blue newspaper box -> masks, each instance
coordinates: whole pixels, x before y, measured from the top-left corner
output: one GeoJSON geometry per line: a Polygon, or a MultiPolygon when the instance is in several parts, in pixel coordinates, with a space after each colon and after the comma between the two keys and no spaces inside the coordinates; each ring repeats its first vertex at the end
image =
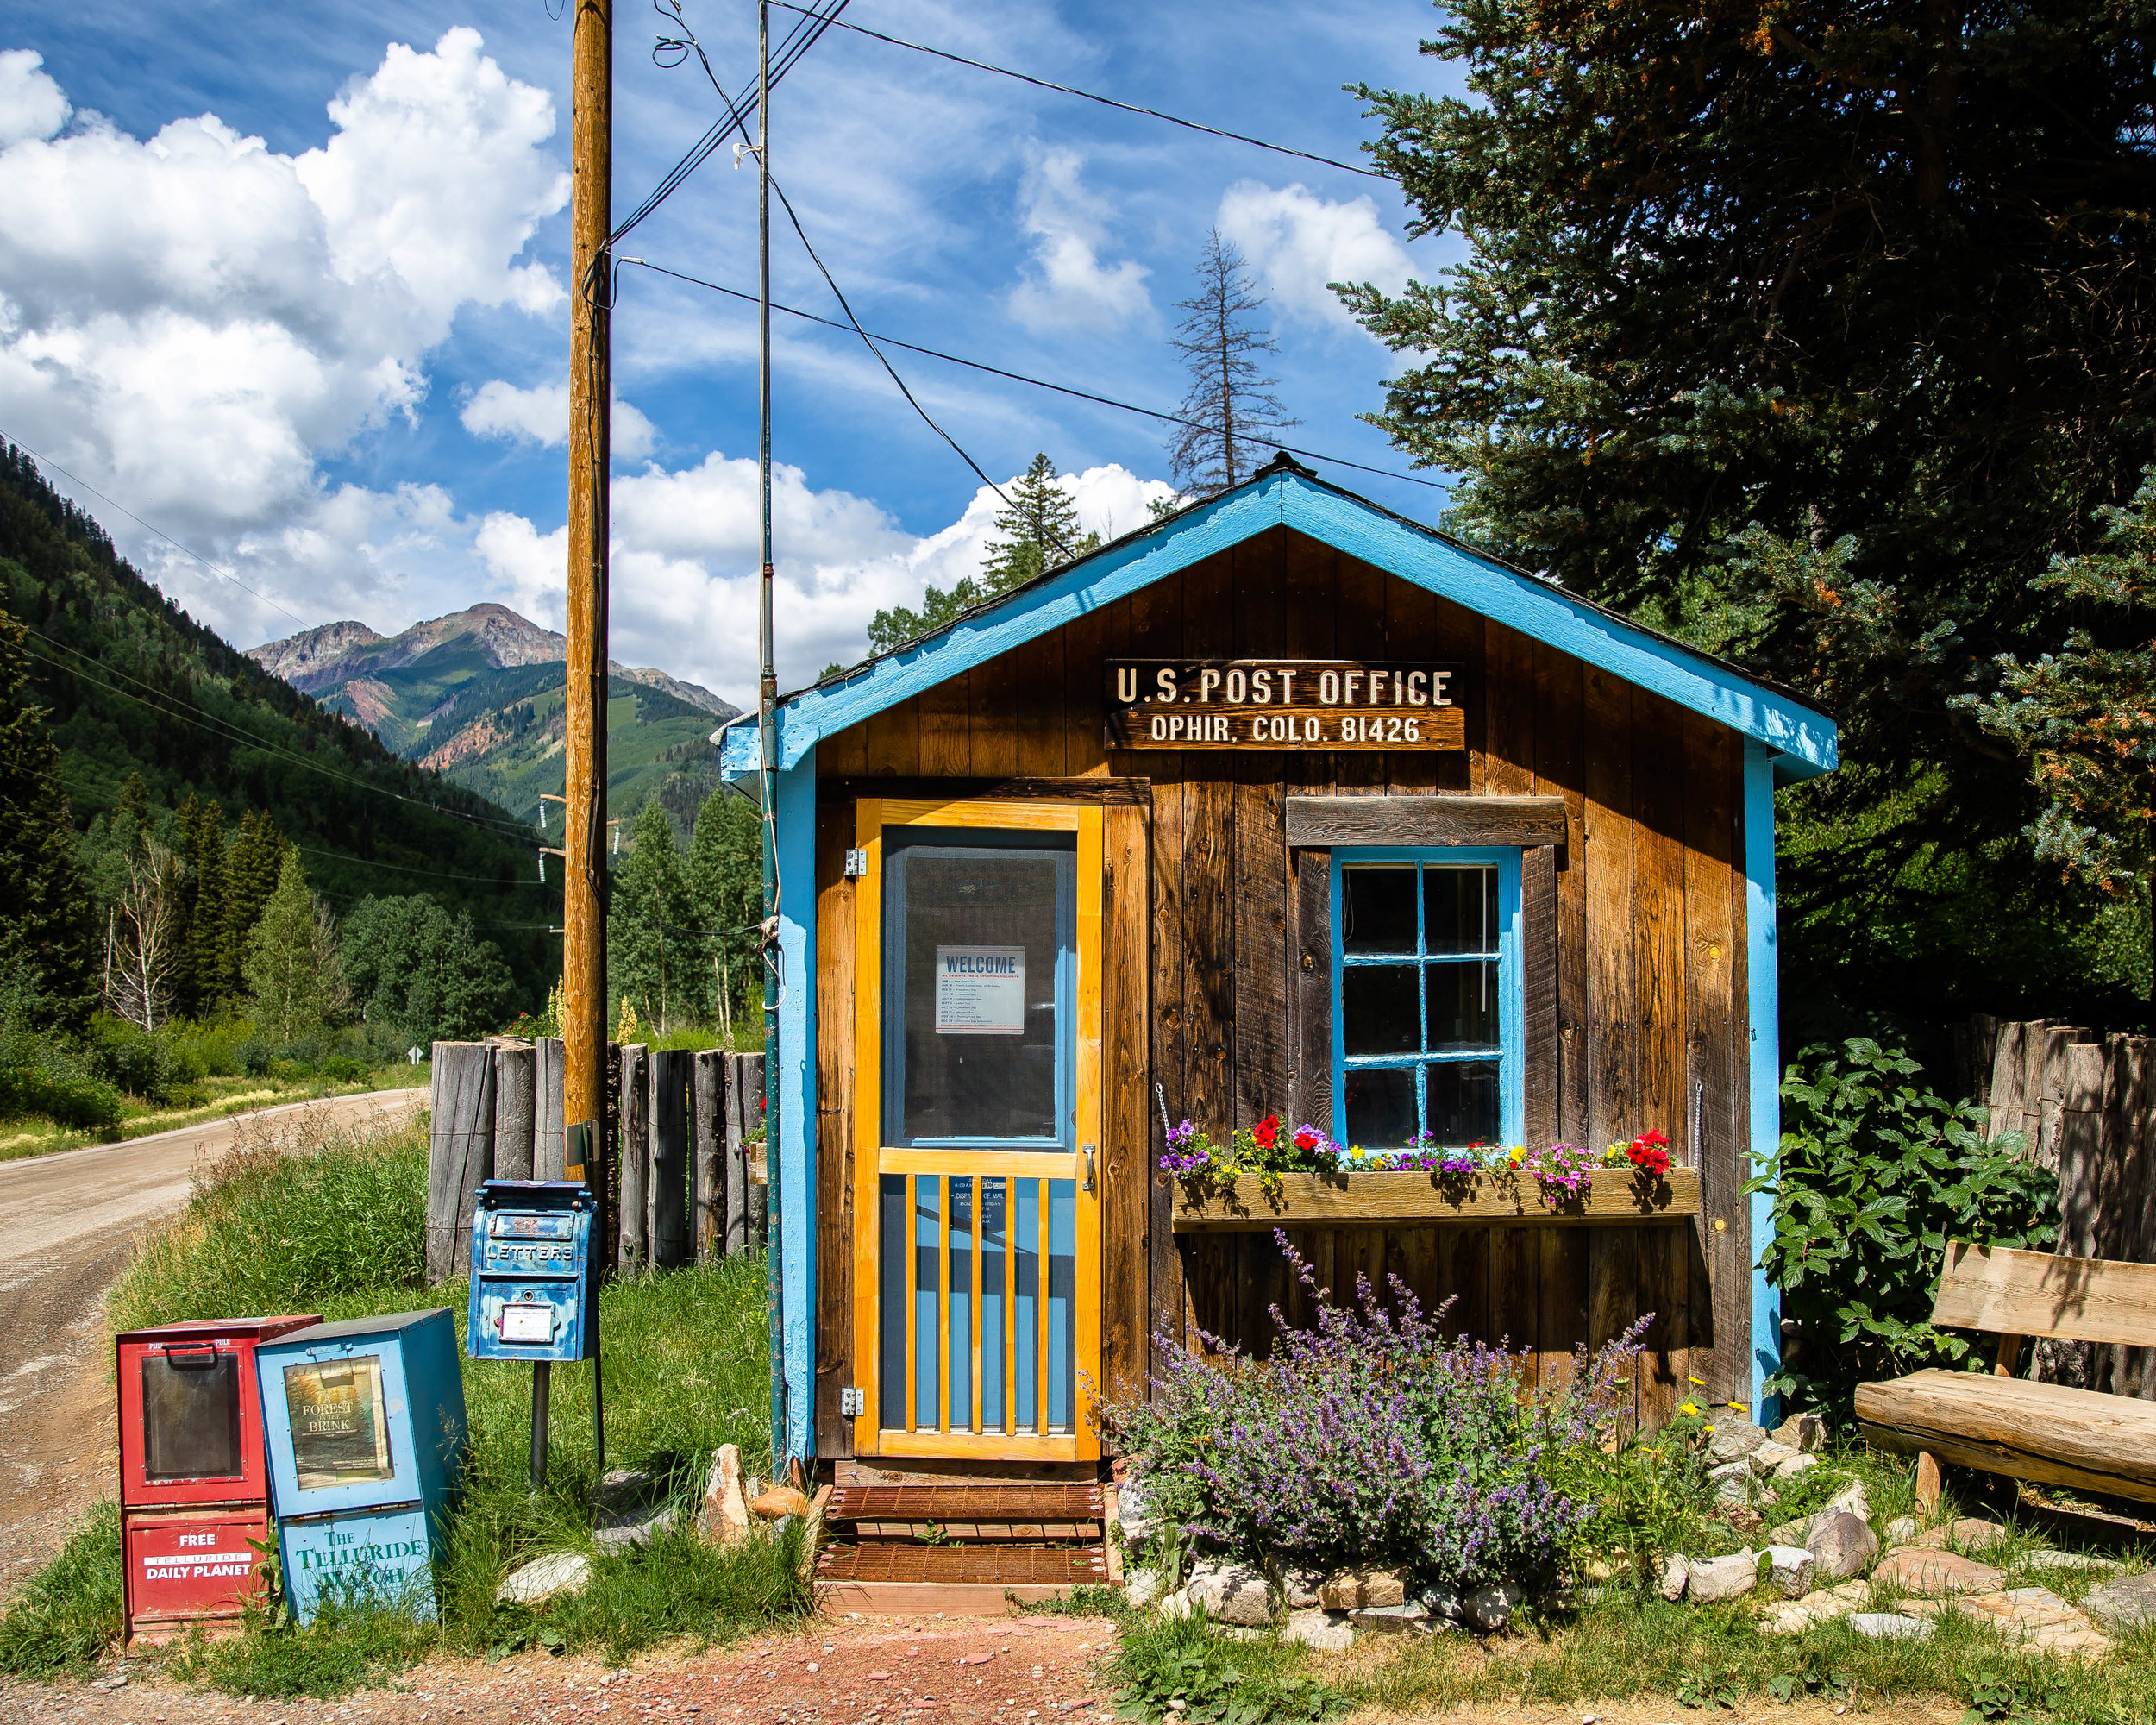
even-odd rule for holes
{"type": "Polygon", "coordinates": [[[298,1622],[311,1622],[323,1602],[390,1603],[430,1620],[436,1614],[432,1565],[446,1551],[444,1510],[461,1471],[467,1433],[466,1412],[452,1312],[442,1308],[319,1325],[254,1352],[281,1563],[288,1600],[298,1622]]]}
{"type": "Polygon", "coordinates": [[[596,1338],[592,1315],[596,1297],[596,1263],[592,1244],[596,1201],[580,1182],[487,1181],[479,1189],[472,1225],[467,1352],[474,1359],[568,1363],[592,1358],[596,1338]]]}

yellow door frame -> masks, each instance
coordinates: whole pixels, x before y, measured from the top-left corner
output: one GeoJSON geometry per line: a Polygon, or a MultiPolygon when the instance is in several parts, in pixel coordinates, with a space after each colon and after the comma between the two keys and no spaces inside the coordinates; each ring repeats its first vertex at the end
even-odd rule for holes
{"type": "MultiPolygon", "coordinates": [[[[855,880],[855,1057],[854,1350],[856,1381],[864,1385],[863,1412],[854,1422],[855,1453],[867,1455],[1087,1461],[1101,1453],[1089,1398],[1100,1380],[1101,1261],[1097,1149],[1103,1144],[1103,812],[1098,805],[1038,801],[949,800],[862,798],[856,804],[856,844],[866,854],[867,871],[855,880]],[[912,1150],[882,1145],[882,872],[884,831],[893,825],[1075,832],[1076,988],[1073,1151],[912,1150]],[[881,1427],[881,1176],[908,1175],[909,1214],[912,1178],[942,1176],[940,1263],[949,1264],[949,1180],[966,1176],[1073,1181],[1076,1191],[1074,1302],[1076,1393],[1072,1431],[1059,1434],[1016,1430],[1015,1347],[1006,1343],[1002,1429],[982,1429],[979,1324],[972,1325],[973,1429],[917,1430],[912,1346],[907,1346],[906,1428],[881,1427]]],[[[1035,1304],[1043,1334],[1035,1353],[1042,1380],[1035,1402],[1037,1421],[1045,1418],[1048,1214],[1044,1193],[1039,1212],[1041,1288],[1035,1304]]],[[[939,1351],[939,1426],[949,1427],[950,1298],[943,1300],[944,1347],[939,1351]]],[[[974,1312],[980,1313],[981,1260],[976,1201],[972,1266],[974,1312]]],[[[916,1263],[909,1219],[906,1333],[912,1334],[916,1263]]],[[[1006,1337],[1016,1303],[1006,1297],[1006,1337]]]]}

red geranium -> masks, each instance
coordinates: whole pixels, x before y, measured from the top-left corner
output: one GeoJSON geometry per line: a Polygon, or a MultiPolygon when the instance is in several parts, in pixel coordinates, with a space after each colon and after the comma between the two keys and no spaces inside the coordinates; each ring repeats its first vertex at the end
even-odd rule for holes
{"type": "Polygon", "coordinates": [[[1299,1150],[1305,1151],[1314,1150],[1322,1140],[1322,1135],[1315,1126],[1307,1124],[1295,1130],[1293,1140],[1294,1146],[1299,1150]]]}
{"type": "Polygon", "coordinates": [[[1253,1128],[1252,1136],[1257,1145],[1262,1149],[1271,1150],[1277,1147],[1280,1123],[1278,1114],[1269,1114],[1253,1128]]]}
{"type": "Polygon", "coordinates": [[[1628,1148],[1627,1154],[1633,1164],[1645,1173],[1657,1176],[1666,1175],[1671,1165],[1667,1137],[1658,1130],[1651,1130],[1634,1139],[1628,1148]]]}

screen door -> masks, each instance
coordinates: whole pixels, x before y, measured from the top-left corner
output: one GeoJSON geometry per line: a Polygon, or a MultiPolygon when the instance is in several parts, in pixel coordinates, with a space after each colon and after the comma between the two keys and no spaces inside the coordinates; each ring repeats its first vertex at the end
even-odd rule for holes
{"type": "Polygon", "coordinates": [[[1100,817],[1098,809],[1045,804],[868,801],[859,805],[859,838],[870,868],[856,887],[856,1383],[864,1393],[855,1439],[858,1453],[1075,1458],[1098,1453],[1083,1398],[1098,1375],[1100,817]]]}

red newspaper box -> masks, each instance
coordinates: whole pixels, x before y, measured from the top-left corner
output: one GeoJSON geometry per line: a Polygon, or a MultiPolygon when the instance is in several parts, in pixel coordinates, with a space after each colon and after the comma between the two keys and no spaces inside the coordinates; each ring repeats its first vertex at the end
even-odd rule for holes
{"type": "Polygon", "coordinates": [[[126,1640],[168,1640],[191,1628],[237,1618],[261,1587],[260,1553],[248,1542],[273,1539],[254,1352],[257,1344],[317,1324],[315,1315],[184,1321],[116,1336],[126,1640]]]}

